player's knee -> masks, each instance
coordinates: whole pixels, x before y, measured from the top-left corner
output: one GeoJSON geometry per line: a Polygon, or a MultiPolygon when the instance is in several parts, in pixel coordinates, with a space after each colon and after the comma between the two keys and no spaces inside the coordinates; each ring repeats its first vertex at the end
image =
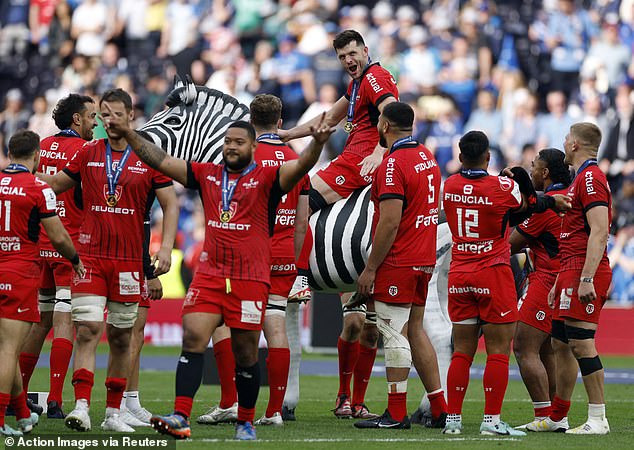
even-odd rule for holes
{"type": "Polygon", "coordinates": [[[311,188],[309,192],[309,203],[311,214],[313,214],[326,207],[328,203],[320,192],[313,188],[311,188]]]}
{"type": "Polygon", "coordinates": [[[597,356],[588,358],[577,358],[577,360],[582,376],[590,375],[595,372],[603,369],[601,361],[598,355],[597,356]]]}
{"type": "Polygon", "coordinates": [[[361,342],[364,346],[373,348],[376,347],[378,340],[380,334],[377,325],[368,325],[367,320],[364,324],[363,330],[361,334],[361,342]]]}
{"type": "Polygon", "coordinates": [[[111,352],[116,353],[127,353],[130,347],[131,329],[122,329],[113,327],[109,329],[108,336],[108,341],[110,348],[111,352]]]}
{"type": "Polygon", "coordinates": [[[253,347],[240,345],[242,346],[234,346],[233,349],[235,361],[237,366],[244,367],[250,367],[257,363],[258,359],[258,350],[257,346],[253,347]]]}
{"type": "Polygon", "coordinates": [[[566,333],[569,346],[573,354],[577,358],[587,357],[589,353],[595,353],[596,351],[593,343],[595,335],[595,330],[586,329],[572,326],[566,325],[566,333]]]}
{"type": "Polygon", "coordinates": [[[183,331],[182,344],[183,351],[195,352],[199,353],[204,351],[207,345],[204,340],[199,334],[199,333],[193,330],[185,328],[183,331]]]}
{"type": "Polygon", "coordinates": [[[107,323],[116,328],[123,329],[132,329],[138,316],[138,303],[128,304],[113,302],[108,302],[108,310],[107,323]]]}
{"type": "Polygon", "coordinates": [[[93,323],[78,323],[76,326],[75,338],[78,344],[79,345],[93,343],[99,339],[99,336],[102,330],[100,326],[96,325],[93,323]]]}
{"type": "Polygon", "coordinates": [[[399,307],[380,302],[376,302],[375,307],[377,315],[377,321],[378,329],[382,336],[384,345],[386,367],[401,368],[409,368],[412,362],[411,349],[408,339],[402,335],[402,330],[407,323],[409,318],[409,308],[399,307]]]}

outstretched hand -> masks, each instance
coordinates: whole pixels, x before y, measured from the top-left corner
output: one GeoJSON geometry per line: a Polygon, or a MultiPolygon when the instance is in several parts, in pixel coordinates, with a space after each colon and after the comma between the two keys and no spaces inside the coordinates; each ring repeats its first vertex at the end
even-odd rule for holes
{"type": "Polygon", "coordinates": [[[116,115],[107,102],[102,102],[101,106],[107,110],[107,116],[102,115],[100,116],[106,130],[110,130],[120,135],[125,136],[128,132],[133,131],[125,117],[116,115]]]}
{"type": "Polygon", "coordinates": [[[565,195],[559,194],[553,194],[552,196],[555,201],[555,205],[554,210],[559,213],[566,212],[572,208],[571,200],[572,201],[571,197],[565,195]]]}
{"type": "Polygon", "coordinates": [[[321,116],[319,122],[317,126],[311,126],[310,129],[311,136],[312,136],[316,143],[322,145],[326,143],[329,138],[337,129],[329,126],[326,121],[326,113],[324,112],[321,116]]]}

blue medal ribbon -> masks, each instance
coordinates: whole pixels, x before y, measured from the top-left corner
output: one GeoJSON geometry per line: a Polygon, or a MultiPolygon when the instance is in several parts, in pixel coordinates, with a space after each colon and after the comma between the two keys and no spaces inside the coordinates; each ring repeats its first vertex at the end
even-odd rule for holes
{"type": "MultiPolygon", "coordinates": [[[[356,104],[358,91],[359,91],[362,76],[361,78],[353,80],[347,115],[346,123],[344,127],[344,130],[349,133],[353,131],[353,124],[354,108],[356,104]]],[[[364,73],[371,64],[371,60],[368,56],[368,62],[362,73],[364,73]]]]}
{"type": "Polygon", "coordinates": [[[414,141],[413,137],[411,135],[406,137],[399,139],[395,141],[390,149],[389,154],[393,153],[395,151],[401,147],[406,144],[414,141]]]}
{"type": "Polygon", "coordinates": [[[240,179],[252,171],[258,166],[253,161],[249,166],[244,169],[234,183],[229,183],[229,173],[225,164],[223,168],[222,177],[222,212],[221,219],[223,222],[227,222],[231,219],[230,212],[230,204],[235,192],[237,186],[240,179]]]}
{"type": "Polygon", "coordinates": [[[7,166],[5,170],[7,171],[22,172],[30,172],[30,170],[25,166],[21,164],[13,163],[7,166]]]}
{"type": "Polygon", "coordinates": [[[582,164],[576,173],[575,176],[579,175],[579,174],[589,166],[592,165],[597,165],[597,159],[588,159],[582,164]]]}
{"type": "Polygon", "coordinates": [[[468,178],[476,178],[488,175],[487,171],[483,169],[461,169],[460,172],[461,175],[468,178]]]}
{"type": "Polygon", "coordinates": [[[565,188],[566,186],[562,183],[554,183],[552,184],[546,188],[544,192],[547,193],[556,190],[560,190],[565,188]]]}
{"type": "Polygon", "coordinates": [[[264,133],[256,138],[257,143],[258,142],[262,142],[262,141],[267,139],[274,140],[281,140],[280,136],[276,133],[264,133]]]}
{"type": "Polygon", "coordinates": [[[116,190],[116,186],[129,157],[132,150],[128,144],[113,174],[112,163],[112,150],[110,146],[109,142],[106,142],[106,153],[105,157],[106,161],[105,166],[108,185],[108,197],[115,196],[116,190]]]}
{"type": "Polygon", "coordinates": [[[70,128],[65,129],[61,130],[59,134],[68,137],[74,137],[81,138],[80,134],[77,131],[70,128]]]}

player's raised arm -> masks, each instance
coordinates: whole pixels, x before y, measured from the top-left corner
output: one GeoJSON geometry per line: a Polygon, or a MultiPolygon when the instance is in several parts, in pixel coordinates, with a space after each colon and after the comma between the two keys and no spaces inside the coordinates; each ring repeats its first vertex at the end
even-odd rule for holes
{"type": "Polygon", "coordinates": [[[40,172],[36,172],[35,175],[40,179],[48,184],[53,190],[55,194],[59,194],[64,192],[76,186],[79,182],[72,178],[66,173],[64,171],[60,171],[53,175],[48,175],[40,172]]]}
{"type": "MultiPolygon", "coordinates": [[[[151,167],[184,185],[187,185],[187,163],[183,160],[169,156],[165,151],[153,143],[145,139],[138,133],[127,125],[122,117],[118,117],[114,114],[110,114],[110,116],[104,120],[104,126],[108,129],[116,130],[124,137],[133,150],[141,160],[151,167]]],[[[110,107],[104,101],[103,105],[107,108],[110,107]]]]}
{"type": "Polygon", "coordinates": [[[278,130],[278,134],[284,142],[308,136],[314,132],[311,130],[317,128],[323,119],[327,125],[331,127],[334,127],[342,121],[346,116],[349,103],[346,97],[342,97],[323,115],[319,115],[305,123],[297,126],[288,130],[278,130]]]}
{"type": "Polygon", "coordinates": [[[310,127],[310,133],[313,138],[307,148],[303,151],[298,159],[286,163],[281,166],[279,170],[279,182],[280,186],[284,192],[289,192],[309,171],[317,162],[324,145],[335,129],[328,124],[326,120],[326,113],[323,113],[320,117],[318,124],[310,127]]]}

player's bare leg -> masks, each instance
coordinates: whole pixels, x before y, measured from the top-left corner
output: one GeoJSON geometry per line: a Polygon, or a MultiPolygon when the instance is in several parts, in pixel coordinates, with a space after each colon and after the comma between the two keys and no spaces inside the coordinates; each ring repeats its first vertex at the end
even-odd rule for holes
{"type": "Polygon", "coordinates": [[[141,352],[144,345],[144,330],[147,318],[149,308],[145,307],[139,307],[137,318],[132,329],[130,340],[130,369],[127,380],[126,391],[124,392],[121,404],[121,416],[123,421],[130,426],[149,426],[152,414],[140,404],[139,385],[140,362],[141,352]]]}
{"type": "Polygon", "coordinates": [[[407,335],[411,348],[413,364],[424,386],[431,404],[431,417],[424,419],[423,423],[426,427],[437,428],[444,428],[447,415],[447,405],[441,383],[436,352],[423,327],[423,323],[425,306],[419,305],[412,305],[410,312],[407,330],[407,335]]]}
{"type": "Polygon", "coordinates": [[[377,315],[374,309],[374,302],[369,302],[368,304],[363,326],[359,339],[359,357],[354,368],[353,380],[352,403],[352,416],[356,419],[375,419],[380,415],[370,412],[365,402],[365,396],[370,380],[376,356],[379,333],[377,326],[377,315]]]}
{"type": "Polygon", "coordinates": [[[522,378],[533,403],[534,411],[534,420],[539,421],[550,415],[551,411],[551,399],[550,392],[554,389],[554,385],[550,387],[550,379],[554,373],[549,375],[547,367],[542,361],[542,348],[547,358],[552,356],[552,347],[549,354],[544,347],[550,347],[550,335],[534,327],[522,322],[518,322],[515,337],[513,343],[513,350],[519,366],[522,378]]]}
{"type": "MultiPolygon", "coordinates": [[[[304,243],[297,264],[298,274],[289,293],[288,302],[305,302],[311,300],[311,294],[308,282],[309,262],[309,258],[313,243],[313,236],[309,226],[304,239],[304,243]]],[[[311,207],[310,214],[343,198],[337,193],[326,183],[321,178],[317,173],[311,177],[311,207]]]]}

